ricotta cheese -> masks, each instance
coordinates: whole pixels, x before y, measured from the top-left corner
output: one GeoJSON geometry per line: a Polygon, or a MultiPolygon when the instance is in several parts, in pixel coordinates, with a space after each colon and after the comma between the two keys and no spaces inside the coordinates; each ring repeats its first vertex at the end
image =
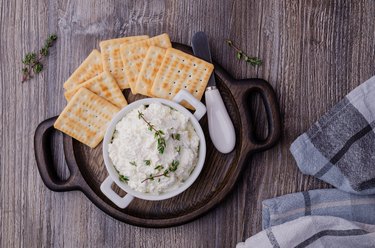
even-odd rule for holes
{"type": "Polygon", "coordinates": [[[190,175],[197,164],[198,158],[199,142],[199,138],[193,126],[187,117],[178,111],[168,106],[158,103],[153,103],[149,105],[143,105],[131,111],[117,123],[113,137],[108,149],[110,158],[119,174],[120,180],[124,181],[133,189],[140,192],[154,194],[159,194],[173,190],[180,186],[190,175]]]}

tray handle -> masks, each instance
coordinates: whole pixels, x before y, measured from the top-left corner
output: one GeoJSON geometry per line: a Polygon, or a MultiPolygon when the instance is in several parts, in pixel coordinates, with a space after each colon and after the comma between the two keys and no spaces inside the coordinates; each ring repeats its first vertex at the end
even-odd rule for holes
{"type": "Polygon", "coordinates": [[[61,180],[57,174],[56,170],[56,166],[53,164],[51,144],[50,143],[53,132],[58,131],[52,126],[57,118],[57,116],[46,120],[39,124],[35,132],[34,141],[35,155],[38,169],[44,183],[50,190],[61,192],[64,191],[81,190],[79,183],[79,173],[78,168],[73,167],[68,163],[67,163],[70,174],[69,178],[65,180],[61,180]]]}
{"type": "Polygon", "coordinates": [[[236,85],[244,89],[240,92],[243,92],[242,99],[242,109],[240,106],[241,115],[246,115],[248,119],[249,131],[249,136],[251,144],[250,150],[252,150],[255,152],[264,150],[269,148],[273,146],[277,142],[280,137],[281,131],[281,123],[280,112],[278,103],[276,95],[271,85],[267,82],[261,79],[251,79],[251,81],[244,79],[242,80],[238,80],[236,85]],[[254,125],[250,117],[250,110],[248,104],[250,98],[252,93],[259,93],[262,99],[266,112],[268,124],[268,134],[266,138],[262,140],[256,139],[256,137],[254,129],[254,125]]]}

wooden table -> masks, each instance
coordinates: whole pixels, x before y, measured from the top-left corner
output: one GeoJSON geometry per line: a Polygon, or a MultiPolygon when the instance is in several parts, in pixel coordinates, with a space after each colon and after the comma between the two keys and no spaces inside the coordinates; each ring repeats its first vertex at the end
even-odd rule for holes
{"type": "MultiPolygon", "coordinates": [[[[289,193],[326,187],[324,183],[300,173],[289,151],[291,142],[348,92],[374,74],[375,48],[375,3],[371,1],[282,1],[278,0],[260,1],[255,0],[143,1],[86,0],[74,1],[17,1],[0,2],[1,38],[1,82],[0,93],[1,99],[0,208],[1,231],[0,238],[1,247],[161,247],[230,247],[261,230],[261,200],[289,193]],[[98,42],[105,39],[138,34],[156,35],[167,31],[173,41],[189,44],[192,36],[197,30],[203,30],[210,36],[213,58],[237,78],[259,77],[268,80],[276,90],[283,118],[282,141],[272,149],[254,156],[234,190],[219,206],[204,216],[190,223],[177,227],[161,229],[141,228],[122,223],[106,215],[96,207],[80,192],[54,193],[45,187],[38,173],[34,157],[33,137],[35,128],[42,120],[59,114],[65,105],[62,84],[93,48],[98,48],[98,42]],[[39,48],[48,34],[57,32],[59,38],[42,74],[21,85],[21,60],[25,53],[39,48]],[[223,41],[230,38],[240,47],[249,54],[261,57],[265,61],[262,66],[255,68],[235,58],[235,54],[223,41]]],[[[264,120],[262,107],[257,101],[253,101],[254,120],[258,123],[258,133],[262,135],[264,120]]],[[[54,160],[60,164],[59,170],[62,177],[68,175],[61,152],[54,160]]],[[[56,146],[55,150],[61,150],[62,146],[56,146]]]]}

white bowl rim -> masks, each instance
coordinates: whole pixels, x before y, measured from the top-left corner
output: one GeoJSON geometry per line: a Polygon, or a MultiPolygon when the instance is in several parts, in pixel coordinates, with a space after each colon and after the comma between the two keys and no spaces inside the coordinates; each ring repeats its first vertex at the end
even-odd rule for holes
{"type": "Polygon", "coordinates": [[[126,106],[115,115],[107,127],[103,142],[103,156],[105,165],[110,177],[116,184],[118,186],[128,194],[140,199],[155,201],[168,199],[181,193],[192,185],[198,177],[204,165],[206,153],[206,143],[203,131],[199,122],[194,116],[194,115],[181,105],[173,101],[159,98],[147,98],[138,100],[126,106]],[[181,185],[175,189],[158,195],[154,194],[140,192],[133,189],[125,183],[119,180],[119,176],[109,156],[108,149],[108,144],[110,143],[117,124],[128,112],[142,105],[147,105],[158,102],[171,107],[188,117],[192,124],[199,138],[199,148],[198,161],[193,171],[187,180],[181,185]]]}

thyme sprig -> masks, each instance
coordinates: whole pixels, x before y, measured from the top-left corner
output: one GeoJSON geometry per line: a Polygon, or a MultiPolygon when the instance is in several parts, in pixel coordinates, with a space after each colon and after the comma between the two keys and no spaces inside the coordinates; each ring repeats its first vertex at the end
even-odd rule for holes
{"type": "Polygon", "coordinates": [[[179,165],[179,161],[177,160],[173,160],[171,164],[168,168],[169,169],[164,170],[164,172],[160,174],[155,175],[151,174],[140,183],[142,183],[148,180],[152,181],[156,178],[164,176],[165,177],[169,177],[170,173],[171,172],[175,172],[177,169],[179,165]]]}
{"type": "Polygon", "coordinates": [[[241,50],[241,49],[234,45],[233,41],[229,40],[226,40],[225,42],[236,51],[236,55],[237,59],[241,60],[242,59],[248,63],[253,66],[257,66],[262,64],[262,60],[261,59],[257,57],[253,57],[249,56],[241,50]]]}
{"type": "Polygon", "coordinates": [[[138,112],[138,118],[143,120],[147,125],[149,130],[152,131],[154,131],[154,137],[157,141],[157,149],[160,154],[163,154],[166,146],[166,142],[163,136],[164,136],[164,132],[161,130],[157,130],[150,122],[146,120],[143,113],[139,111],[138,112]]]}
{"type": "Polygon", "coordinates": [[[56,34],[52,34],[51,33],[45,41],[45,42],[44,46],[40,49],[39,53],[31,52],[26,54],[22,62],[25,65],[22,69],[22,83],[32,78],[35,74],[39,74],[43,69],[43,67],[44,67],[42,62],[43,58],[47,57],[49,53],[49,50],[53,45],[57,39],[57,35],[56,34]]]}

